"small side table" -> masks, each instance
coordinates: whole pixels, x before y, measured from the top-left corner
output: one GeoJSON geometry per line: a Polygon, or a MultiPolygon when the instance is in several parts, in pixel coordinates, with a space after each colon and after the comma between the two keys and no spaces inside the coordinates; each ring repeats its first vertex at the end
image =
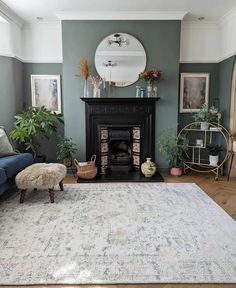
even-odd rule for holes
{"type": "Polygon", "coordinates": [[[227,181],[229,181],[230,176],[233,162],[234,158],[234,156],[236,153],[236,152],[232,151],[229,153],[231,153],[230,158],[229,170],[228,171],[227,181]]]}

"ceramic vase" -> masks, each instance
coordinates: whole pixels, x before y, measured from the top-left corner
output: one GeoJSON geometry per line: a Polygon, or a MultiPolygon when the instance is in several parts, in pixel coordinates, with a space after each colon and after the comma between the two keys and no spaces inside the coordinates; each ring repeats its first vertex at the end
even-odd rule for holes
{"type": "Polygon", "coordinates": [[[183,173],[182,168],[178,167],[172,167],[170,170],[170,174],[173,176],[181,176],[183,173]]]}
{"type": "Polygon", "coordinates": [[[201,122],[201,126],[200,129],[203,130],[208,130],[209,126],[210,125],[206,122],[201,122]]]}
{"type": "Polygon", "coordinates": [[[88,87],[88,83],[87,79],[85,79],[84,88],[84,98],[90,97],[89,96],[88,87]]]}
{"type": "Polygon", "coordinates": [[[152,97],[152,93],[153,89],[151,82],[148,82],[147,89],[147,96],[148,98],[152,97]]]}
{"type": "Polygon", "coordinates": [[[94,87],[93,90],[93,97],[96,98],[100,98],[101,96],[101,92],[100,88],[94,87]]]}
{"type": "Polygon", "coordinates": [[[153,89],[152,94],[153,97],[157,97],[157,93],[158,95],[157,90],[157,85],[153,85],[153,89]]]}
{"type": "Polygon", "coordinates": [[[218,164],[219,159],[219,155],[215,155],[215,156],[213,155],[209,155],[209,164],[212,166],[217,166],[218,164]]]}
{"type": "Polygon", "coordinates": [[[152,177],[156,172],[156,164],[150,160],[152,159],[150,158],[146,158],[146,161],[141,165],[141,169],[142,173],[146,176],[144,177],[152,177]]]}
{"type": "Polygon", "coordinates": [[[236,141],[233,141],[233,152],[236,152],[236,141]]]}
{"type": "Polygon", "coordinates": [[[157,84],[156,86],[153,82],[149,81],[147,87],[147,96],[148,98],[153,97],[157,97],[157,84]]]}

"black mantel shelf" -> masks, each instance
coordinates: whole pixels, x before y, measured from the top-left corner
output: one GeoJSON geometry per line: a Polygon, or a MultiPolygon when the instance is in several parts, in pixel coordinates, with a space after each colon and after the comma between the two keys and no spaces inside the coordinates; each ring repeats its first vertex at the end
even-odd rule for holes
{"type": "Polygon", "coordinates": [[[81,97],[80,99],[85,102],[88,103],[112,103],[110,102],[117,103],[127,102],[136,103],[143,103],[148,102],[150,103],[158,101],[161,98],[159,97],[152,97],[148,98],[146,97],[142,98],[130,97],[124,97],[108,98],[100,98],[86,97],[88,98],[81,97]]]}

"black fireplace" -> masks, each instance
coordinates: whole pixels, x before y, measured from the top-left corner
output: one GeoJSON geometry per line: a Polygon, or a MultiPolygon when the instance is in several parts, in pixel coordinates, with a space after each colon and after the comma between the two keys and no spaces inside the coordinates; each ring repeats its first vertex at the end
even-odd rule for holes
{"type": "Polygon", "coordinates": [[[86,104],[86,156],[88,160],[92,154],[97,154],[97,164],[100,171],[127,171],[140,170],[140,165],[144,162],[146,157],[151,157],[155,160],[155,111],[156,101],[160,98],[81,98],[86,104]]]}
{"type": "Polygon", "coordinates": [[[109,133],[108,154],[108,166],[110,167],[111,171],[117,171],[115,170],[122,171],[128,171],[132,169],[132,159],[131,134],[129,130],[130,129],[110,129],[109,133]]]}

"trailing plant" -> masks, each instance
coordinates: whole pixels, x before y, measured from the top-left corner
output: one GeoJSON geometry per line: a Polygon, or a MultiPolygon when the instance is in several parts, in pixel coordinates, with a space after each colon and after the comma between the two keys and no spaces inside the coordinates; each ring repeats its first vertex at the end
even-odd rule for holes
{"type": "Polygon", "coordinates": [[[58,160],[62,162],[67,166],[70,166],[72,161],[72,156],[77,153],[78,149],[76,144],[72,141],[72,138],[64,137],[60,137],[60,142],[57,144],[58,150],[56,154],[58,160]]]}
{"type": "Polygon", "coordinates": [[[208,144],[206,147],[207,150],[209,151],[210,155],[215,156],[219,155],[219,152],[221,152],[223,147],[221,145],[210,143],[212,144],[208,144]]]}
{"type": "Polygon", "coordinates": [[[36,156],[37,149],[40,145],[38,140],[45,139],[49,139],[49,137],[53,132],[57,132],[57,127],[59,123],[64,123],[62,114],[58,114],[54,112],[49,110],[44,106],[40,107],[29,107],[20,113],[14,116],[15,120],[13,124],[15,129],[10,132],[10,137],[20,143],[25,145],[25,150],[32,150],[34,157],[36,156]]]}
{"type": "Polygon", "coordinates": [[[174,129],[167,129],[161,134],[159,144],[159,150],[162,154],[166,155],[170,166],[173,167],[181,167],[183,163],[183,160],[188,157],[188,140],[185,135],[180,135],[178,138],[174,129]]]}

